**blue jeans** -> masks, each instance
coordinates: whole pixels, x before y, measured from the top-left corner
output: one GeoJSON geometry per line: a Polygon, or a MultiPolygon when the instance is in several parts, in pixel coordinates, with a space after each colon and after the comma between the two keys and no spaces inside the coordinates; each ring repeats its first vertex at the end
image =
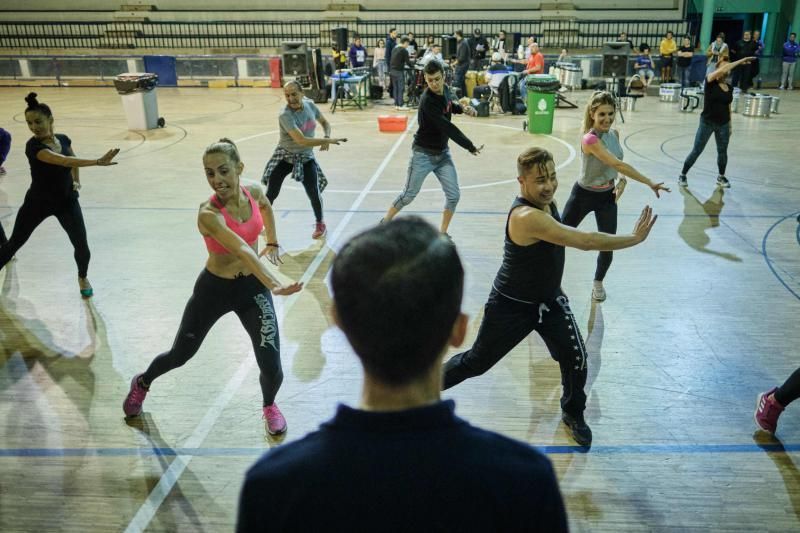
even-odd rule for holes
{"type": "Polygon", "coordinates": [[[716,124],[700,117],[699,126],[696,133],[693,149],[685,160],[681,174],[686,175],[703,151],[713,132],[717,148],[717,162],[719,175],[724,176],[727,164],[727,149],[731,133],[731,126],[730,121],[722,125],[716,124]]]}
{"type": "Polygon", "coordinates": [[[679,81],[682,89],[690,86],[690,72],[691,66],[683,67],[679,65],[676,68],[676,76],[679,81]]]}
{"type": "Polygon", "coordinates": [[[421,150],[414,147],[412,151],[412,157],[409,163],[406,183],[403,191],[393,202],[393,207],[399,210],[411,203],[419,192],[425,179],[432,171],[440,182],[446,198],[444,209],[454,212],[460,197],[460,192],[457,173],[448,148],[436,155],[421,150]]]}
{"type": "Polygon", "coordinates": [[[405,77],[405,73],[402,71],[391,70],[390,75],[392,82],[392,94],[396,106],[400,107],[404,105],[405,77]]]}

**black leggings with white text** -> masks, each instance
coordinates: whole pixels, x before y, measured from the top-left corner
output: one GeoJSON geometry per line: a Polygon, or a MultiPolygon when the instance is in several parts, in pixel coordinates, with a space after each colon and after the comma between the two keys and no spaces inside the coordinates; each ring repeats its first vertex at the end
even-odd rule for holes
{"type": "Polygon", "coordinates": [[[172,348],[156,357],[141,378],[148,387],[158,377],[186,363],[195,355],[212,326],[224,315],[232,311],[236,313],[251,339],[260,371],[260,384],[265,407],[272,404],[283,379],[280,357],[280,347],[277,317],[269,290],[253,275],[233,279],[221,278],[205,270],[198,277],[191,297],[187,304],[172,348]]]}

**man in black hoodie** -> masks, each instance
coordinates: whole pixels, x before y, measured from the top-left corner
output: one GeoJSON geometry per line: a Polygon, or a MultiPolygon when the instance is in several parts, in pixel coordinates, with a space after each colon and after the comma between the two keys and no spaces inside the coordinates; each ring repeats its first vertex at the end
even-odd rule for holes
{"type": "Polygon", "coordinates": [[[474,155],[478,155],[483,147],[476,147],[451,121],[452,113],[476,116],[476,111],[470,106],[463,107],[452,100],[451,90],[445,85],[443,65],[437,61],[429,61],[424,69],[424,76],[428,86],[421,96],[418,112],[419,129],[415,135],[412,147],[412,157],[404,190],[395,200],[387,212],[383,220],[388,221],[395,217],[400,210],[412,202],[420,190],[425,179],[432,171],[440,181],[446,197],[440,229],[442,233],[446,234],[460,196],[457,173],[448,148],[448,140],[451,139],[474,155]]]}

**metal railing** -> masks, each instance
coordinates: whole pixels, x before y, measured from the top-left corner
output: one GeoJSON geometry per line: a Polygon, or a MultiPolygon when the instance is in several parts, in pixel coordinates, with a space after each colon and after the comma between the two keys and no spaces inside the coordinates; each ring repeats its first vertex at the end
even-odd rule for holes
{"type": "Polygon", "coordinates": [[[350,34],[359,33],[368,49],[374,47],[378,39],[385,38],[389,27],[396,27],[402,32],[414,31],[418,42],[422,45],[427,35],[450,35],[457,29],[462,29],[468,37],[476,27],[489,39],[502,29],[510,35],[520,33],[524,37],[534,35],[544,48],[593,49],[600,48],[607,41],[614,40],[621,31],[626,31],[636,45],[645,42],[655,48],[668,29],[678,35],[686,34],[697,35],[697,22],[681,21],[605,21],[517,20],[495,21],[461,20],[433,21],[389,21],[347,22],[319,21],[193,22],[0,22],[0,49],[88,48],[95,49],[193,49],[277,48],[285,40],[301,40],[314,47],[328,47],[331,43],[331,29],[346,27],[350,34]]]}

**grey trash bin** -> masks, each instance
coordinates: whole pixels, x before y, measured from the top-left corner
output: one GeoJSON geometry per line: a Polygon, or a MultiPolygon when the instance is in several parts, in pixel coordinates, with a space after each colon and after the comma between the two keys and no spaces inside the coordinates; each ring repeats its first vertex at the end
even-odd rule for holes
{"type": "Polygon", "coordinates": [[[155,88],[158,83],[158,75],[150,73],[124,73],[117,76],[114,81],[115,88],[121,96],[129,130],[148,130],[163,126],[163,121],[158,116],[158,108],[155,88]]]}

